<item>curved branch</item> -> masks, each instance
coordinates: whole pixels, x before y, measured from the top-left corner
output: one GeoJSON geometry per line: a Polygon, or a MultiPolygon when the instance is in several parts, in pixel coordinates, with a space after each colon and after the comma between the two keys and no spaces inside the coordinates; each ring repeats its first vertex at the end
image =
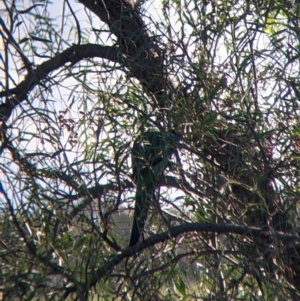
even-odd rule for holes
{"type": "Polygon", "coordinates": [[[90,10],[94,12],[100,19],[108,25],[112,33],[116,35],[118,39],[118,48],[93,44],[75,45],[58,54],[54,57],[46,61],[30,71],[22,82],[13,89],[5,90],[0,92],[0,97],[9,97],[8,102],[0,105],[0,120],[4,120],[9,118],[13,109],[19,104],[26,99],[27,94],[37,85],[47,78],[50,73],[55,70],[62,67],[67,63],[75,64],[85,58],[91,58],[96,57],[106,59],[110,61],[122,64],[124,68],[128,68],[133,76],[138,79],[148,94],[152,95],[160,107],[165,107],[167,91],[173,85],[164,74],[163,57],[162,51],[155,41],[148,34],[140,14],[129,1],[121,0],[115,0],[111,1],[103,0],[99,1],[89,0],[81,0],[80,2],[90,10]]]}
{"type": "Polygon", "coordinates": [[[37,66],[31,73],[28,73],[24,80],[18,85],[16,87],[9,90],[0,91],[0,97],[9,96],[9,103],[1,104],[0,107],[0,119],[8,119],[13,109],[19,104],[26,99],[27,94],[36,86],[46,79],[50,73],[64,66],[65,64],[70,63],[73,65],[86,58],[94,58],[94,57],[106,59],[112,62],[120,63],[123,61],[119,51],[115,47],[96,45],[98,44],[87,44],[83,45],[74,45],[50,59],[37,66]]]}
{"type": "Polygon", "coordinates": [[[123,46],[122,51],[128,53],[126,54],[133,55],[132,51],[136,52],[142,47],[144,47],[144,53],[145,55],[147,50],[145,47],[150,46],[145,44],[150,41],[150,39],[145,28],[146,27],[143,21],[139,12],[135,8],[133,4],[128,0],[80,0],[78,1],[100,18],[101,21],[108,25],[109,28],[112,33],[117,36],[118,41],[121,46],[123,46]]]}
{"type": "Polygon", "coordinates": [[[138,79],[148,95],[152,95],[155,102],[154,106],[157,107],[157,104],[164,109],[169,100],[167,98],[168,92],[173,86],[172,82],[167,78],[165,66],[163,65],[164,57],[164,49],[158,45],[157,40],[149,35],[145,24],[140,13],[130,0],[79,0],[83,5],[97,16],[108,26],[110,30],[117,38],[119,48],[123,55],[127,57],[126,67],[130,69],[131,74],[138,79]]]}
{"type": "MultiPolygon", "coordinates": [[[[300,242],[300,237],[298,236],[287,234],[280,232],[274,232],[272,233],[263,228],[245,227],[232,224],[201,223],[186,223],[182,225],[171,227],[168,231],[155,235],[132,247],[125,249],[122,253],[114,255],[102,266],[93,273],[89,286],[91,287],[95,286],[97,282],[108,274],[111,270],[125,259],[135,256],[138,253],[158,243],[166,241],[171,238],[175,238],[182,234],[195,231],[200,232],[208,232],[220,234],[236,234],[241,236],[254,237],[262,239],[269,239],[272,237],[287,243],[288,242],[300,242]]],[[[75,286],[67,287],[64,297],[66,297],[77,289],[75,286]]]]}

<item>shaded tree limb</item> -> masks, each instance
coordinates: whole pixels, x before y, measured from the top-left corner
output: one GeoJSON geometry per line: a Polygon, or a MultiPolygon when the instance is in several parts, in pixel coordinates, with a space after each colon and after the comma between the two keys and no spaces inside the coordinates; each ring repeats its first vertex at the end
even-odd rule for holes
{"type": "MultiPolygon", "coordinates": [[[[284,242],[296,242],[300,243],[300,237],[295,235],[286,234],[281,232],[275,232],[271,233],[267,230],[262,228],[249,227],[245,227],[232,224],[223,224],[223,225],[212,223],[186,223],[182,225],[171,227],[168,231],[155,235],[132,247],[125,249],[122,253],[115,255],[102,266],[94,271],[88,289],[96,285],[99,280],[106,276],[109,271],[119,264],[125,259],[134,256],[138,253],[158,243],[166,241],[171,238],[175,238],[183,234],[191,232],[208,232],[220,234],[234,234],[242,236],[259,238],[268,240],[272,237],[284,242]]],[[[76,287],[72,286],[67,288],[64,297],[66,297],[71,293],[76,291],[76,287]]]]}
{"type": "Polygon", "coordinates": [[[14,88],[0,92],[0,97],[9,97],[8,102],[0,105],[0,119],[8,119],[13,109],[27,98],[27,94],[43,81],[47,79],[50,73],[64,66],[69,62],[73,65],[86,58],[102,58],[117,63],[121,63],[122,59],[119,55],[119,51],[115,47],[96,45],[98,44],[87,44],[83,45],[74,45],[50,59],[37,66],[32,72],[27,74],[24,80],[14,88]]]}

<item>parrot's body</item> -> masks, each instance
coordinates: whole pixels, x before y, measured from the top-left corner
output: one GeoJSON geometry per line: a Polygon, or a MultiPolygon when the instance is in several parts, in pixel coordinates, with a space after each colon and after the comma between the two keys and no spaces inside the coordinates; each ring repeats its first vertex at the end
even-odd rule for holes
{"type": "Polygon", "coordinates": [[[129,246],[137,244],[143,231],[151,202],[155,199],[155,191],[157,182],[162,175],[169,162],[169,159],[175,150],[179,138],[180,137],[174,134],[163,133],[156,131],[146,131],[135,140],[132,150],[132,157],[133,177],[136,184],[136,195],[134,216],[130,241],[129,246]]]}

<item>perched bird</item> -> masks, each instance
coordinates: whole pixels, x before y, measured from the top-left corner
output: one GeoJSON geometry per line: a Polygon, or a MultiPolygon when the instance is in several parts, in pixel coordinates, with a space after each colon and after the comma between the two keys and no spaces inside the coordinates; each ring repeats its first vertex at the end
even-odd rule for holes
{"type": "Polygon", "coordinates": [[[179,135],[168,133],[164,133],[156,131],[146,131],[137,137],[132,148],[132,158],[133,178],[136,185],[135,208],[130,242],[129,245],[130,247],[137,244],[143,231],[151,202],[155,199],[155,190],[157,182],[162,175],[169,162],[170,158],[174,152],[179,139],[179,135]]]}

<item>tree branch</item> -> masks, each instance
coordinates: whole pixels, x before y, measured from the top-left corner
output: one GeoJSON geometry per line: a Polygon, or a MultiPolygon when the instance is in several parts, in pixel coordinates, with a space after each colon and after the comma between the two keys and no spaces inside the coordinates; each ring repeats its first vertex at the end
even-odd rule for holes
{"type": "MultiPolygon", "coordinates": [[[[186,223],[182,225],[171,227],[168,231],[155,235],[132,247],[124,250],[122,253],[115,255],[102,266],[94,272],[90,282],[90,287],[94,287],[99,280],[107,275],[110,270],[111,270],[125,259],[135,256],[138,253],[158,243],[166,241],[171,238],[175,238],[182,234],[195,231],[200,232],[208,232],[220,234],[236,234],[241,236],[252,237],[263,239],[269,239],[272,237],[287,243],[288,242],[300,242],[300,237],[298,236],[287,234],[280,232],[275,232],[271,233],[265,229],[250,227],[245,227],[232,224],[199,223],[186,223]]],[[[73,286],[67,288],[64,297],[67,297],[71,293],[75,291],[77,287],[73,286]]]]}
{"type": "Polygon", "coordinates": [[[125,67],[129,68],[133,76],[138,79],[148,95],[154,96],[152,100],[155,100],[154,107],[158,104],[161,108],[165,108],[168,102],[167,97],[168,90],[173,87],[172,82],[167,78],[166,71],[163,64],[164,58],[164,51],[153,38],[149,36],[146,26],[143,21],[140,13],[129,0],[80,0],[78,1],[100,18],[109,28],[112,33],[117,37],[119,48],[123,55],[127,57],[127,64],[125,67]]]}
{"type": "Polygon", "coordinates": [[[0,119],[8,119],[13,109],[19,104],[26,99],[27,94],[36,86],[46,79],[50,73],[64,66],[65,64],[70,63],[73,65],[85,58],[94,58],[94,57],[106,59],[112,62],[120,63],[123,61],[118,50],[114,47],[97,45],[98,44],[87,44],[83,45],[74,45],[50,59],[37,66],[31,73],[28,73],[24,80],[16,87],[9,90],[0,91],[0,97],[9,96],[9,103],[1,104],[0,107],[0,119]]]}

